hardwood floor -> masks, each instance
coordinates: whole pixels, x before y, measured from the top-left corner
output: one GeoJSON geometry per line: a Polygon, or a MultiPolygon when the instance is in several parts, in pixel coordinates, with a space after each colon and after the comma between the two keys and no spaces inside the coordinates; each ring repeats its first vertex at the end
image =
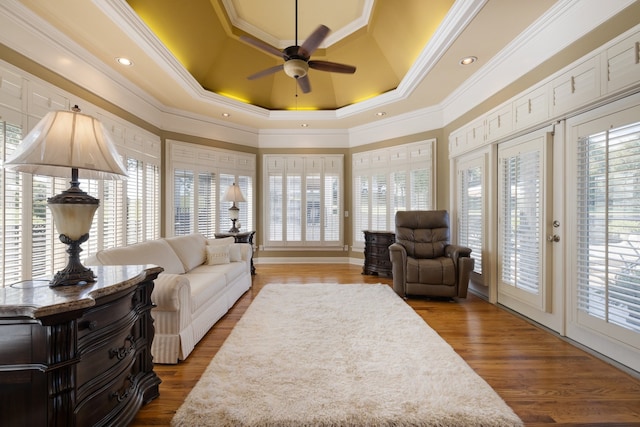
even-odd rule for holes
{"type": "MultiPolygon", "coordinates": [[[[640,426],[640,380],[610,365],[514,315],[471,294],[467,299],[444,301],[424,299],[408,299],[408,304],[461,355],[472,368],[487,381],[528,426],[640,426]]],[[[162,380],[159,397],[142,408],[130,426],[167,425],[238,320],[263,286],[270,283],[391,283],[391,279],[360,275],[361,267],[350,265],[259,265],[253,280],[253,286],[209,332],[186,360],[177,365],[156,365],[155,370],[162,380]]]]}

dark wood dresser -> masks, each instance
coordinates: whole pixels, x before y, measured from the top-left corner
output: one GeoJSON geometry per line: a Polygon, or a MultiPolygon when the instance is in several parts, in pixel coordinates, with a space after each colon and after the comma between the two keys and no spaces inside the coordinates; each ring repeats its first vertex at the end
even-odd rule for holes
{"type": "Polygon", "coordinates": [[[0,290],[0,404],[1,424],[9,426],[126,426],[135,416],[141,406],[158,396],[160,380],[154,372],[150,347],[155,333],[151,315],[153,282],[163,268],[152,266],[118,266],[114,267],[93,267],[98,281],[88,285],[50,288],[47,281],[22,282],[0,290]]]}
{"type": "Polygon", "coordinates": [[[372,231],[364,230],[365,246],[364,254],[365,258],[362,274],[375,275],[383,275],[391,277],[392,273],[392,267],[389,255],[388,247],[395,242],[395,233],[388,231],[372,231]]]}

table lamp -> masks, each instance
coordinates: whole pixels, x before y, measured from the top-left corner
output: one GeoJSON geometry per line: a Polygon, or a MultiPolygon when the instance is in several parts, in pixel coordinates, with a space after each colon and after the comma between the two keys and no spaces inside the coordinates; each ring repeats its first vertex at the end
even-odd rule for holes
{"type": "Polygon", "coordinates": [[[236,222],[239,218],[239,209],[236,205],[236,202],[244,202],[246,201],[239,187],[234,182],[228,189],[224,197],[224,201],[229,201],[233,202],[231,207],[229,209],[229,217],[232,222],[232,228],[228,231],[233,233],[237,233],[240,231],[236,226],[236,222]]]}
{"type": "Polygon", "coordinates": [[[49,286],[80,285],[95,281],[96,277],[92,270],[82,265],[80,260],[81,244],[88,240],[94,214],[99,205],[99,200],[87,194],[79,188],[79,170],[82,170],[82,179],[126,179],[126,170],[106,128],[95,118],[81,113],[77,105],[70,111],[50,111],[23,139],[5,165],[9,169],[32,174],[56,177],[68,177],[71,172],[70,187],[65,191],[47,200],[59,238],[66,245],[69,258],[67,267],[56,273],[49,286]]]}

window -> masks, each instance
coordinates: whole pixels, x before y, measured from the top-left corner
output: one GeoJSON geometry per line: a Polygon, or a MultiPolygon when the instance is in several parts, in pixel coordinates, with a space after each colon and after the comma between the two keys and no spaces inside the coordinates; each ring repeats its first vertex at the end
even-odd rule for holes
{"type": "MultiPolygon", "coordinates": [[[[89,240],[82,245],[81,259],[85,258],[104,248],[119,246],[159,237],[160,223],[159,209],[160,203],[160,146],[158,137],[102,112],[78,99],[84,111],[97,117],[110,132],[129,174],[129,181],[107,180],[103,181],[82,179],[82,170],[80,170],[80,188],[100,200],[100,205],[94,216],[89,240]]],[[[56,178],[16,172],[0,168],[0,287],[28,279],[47,279],[66,266],[68,261],[67,246],[60,242],[50,210],[47,206],[47,199],[69,188],[70,170],[68,178],[56,178]]],[[[48,108],[63,109],[71,105],[68,97],[52,86],[35,82],[35,78],[24,79],[19,72],[10,72],[14,86],[3,87],[3,103],[0,108],[0,160],[4,161],[15,149],[26,133],[24,124],[36,125],[37,118],[44,115],[48,108]],[[22,103],[22,98],[45,100],[41,104],[22,103]]]]}
{"type": "Polygon", "coordinates": [[[364,246],[363,230],[395,230],[395,213],[400,210],[425,210],[432,209],[434,194],[434,175],[432,162],[434,141],[408,144],[387,149],[370,151],[354,154],[353,159],[353,240],[356,246],[364,246]]]}
{"type": "Polygon", "coordinates": [[[235,225],[242,230],[254,230],[254,184],[255,156],[175,141],[168,141],[168,157],[167,166],[172,180],[167,192],[172,195],[173,204],[168,209],[169,224],[173,223],[170,232],[175,236],[197,232],[208,238],[213,238],[216,232],[228,231],[232,226],[228,211],[232,204],[223,200],[228,188],[234,183],[239,186],[246,200],[235,204],[240,210],[240,216],[235,225]]]}
{"type": "Polygon", "coordinates": [[[579,311],[605,323],[640,333],[640,122],[595,133],[579,139],[577,149],[578,162],[577,233],[578,237],[577,258],[577,302],[579,311]]]}
{"type": "Polygon", "coordinates": [[[265,248],[286,247],[326,248],[342,246],[342,195],[341,197],[343,160],[343,156],[280,156],[266,155],[265,160],[265,193],[269,194],[267,212],[268,231],[265,240],[265,248]]]}

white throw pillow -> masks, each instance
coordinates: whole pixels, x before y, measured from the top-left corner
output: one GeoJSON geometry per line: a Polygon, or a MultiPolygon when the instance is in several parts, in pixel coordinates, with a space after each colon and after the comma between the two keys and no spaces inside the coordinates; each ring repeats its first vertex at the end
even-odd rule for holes
{"type": "Polygon", "coordinates": [[[230,260],[231,262],[235,262],[242,261],[242,258],[241,245],[235,243],[228,246],[229,250],[229,254],[230,260]]]}
{"type": "Polygon", "coordinates": [[[230,262],[230,258],[229,245],[218,245],[214,246],[207,246],[206,250],[207,254],[207,265],[213,265],[226,264],[230,262]]]}

